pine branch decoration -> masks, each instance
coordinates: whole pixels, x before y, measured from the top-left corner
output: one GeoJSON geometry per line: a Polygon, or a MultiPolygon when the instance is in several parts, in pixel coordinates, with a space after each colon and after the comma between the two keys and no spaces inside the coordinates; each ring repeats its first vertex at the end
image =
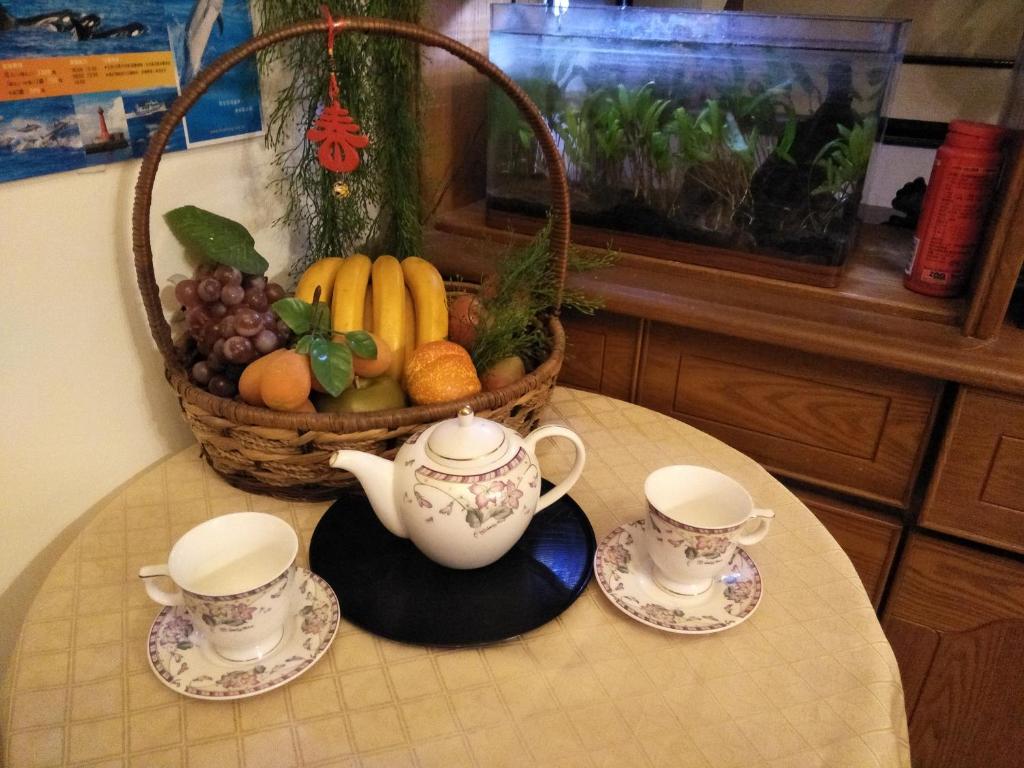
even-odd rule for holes
{"type": "MultiPolygon", "coordinates": [[[[315,260],[362,250],[393,253],[400,258],[420,253],[422,244],[419,175],[421,144],[419,51],[417,44],[395,38],[342,32],[335,37],[334,65],[345,106],[372,138],[372,146],[363,152],[360,167],[344,177],[350,193],[345,198],[333,194],[337,177],[318,164],[318,147],[305,140],[305,131],[316,119],[318,108],[328,100],[328,63],[324,38],[306,35],[263,50],[259,62],[263,73],[277,67],[290,75],[277,93],[267,121],[266,144],[274,153],[274,162],[280,172],[272,184],[285,199],[285,211],[277,223],[290,229],[307,244],[304,255],[295,259],[290,267],[296,276],[315,260]]],[[[368,15],[418,23],[422,12],[423,0],[330,0],[327,4],[334,17],[368,15]]],[[[322,0],[254,0],[253,6],[260,32],[319,17],[322,0]]]]}
{"type": "MultiPolygon", "coordinates": [[[[555,310],[558,282],[550,255],[551,220],[531,241],[509,246],[499,261],[487,290],[481,292],[481,317],[471,355],[478,371],[483,372],[505,357],[518,356],[531,363],[539,362],[549,353],[549,340],[543,321],[555,310]]],[[[576,273],[605,268],[615,263],[619,255],[611,250],[582,249],[570,245],[568,256],[568,271],[576,273]]],[[[590,315],[603,305],[600,299],[587,295],[582,291],[566,287],[563,292],[561,308],[590,315]]]]}

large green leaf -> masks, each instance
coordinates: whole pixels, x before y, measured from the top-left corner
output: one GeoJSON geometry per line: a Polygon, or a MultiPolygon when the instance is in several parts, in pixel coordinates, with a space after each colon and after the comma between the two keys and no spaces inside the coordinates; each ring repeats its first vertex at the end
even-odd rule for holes
{"type": "Polygon", "coordinates": [[[330,341],[320,337],[313,337],[309,352],[312,371],[317,380],[324,389],[333,396],[339,396],[351,383],[353,378],[352,359],[352,353],[347,345],[330,341]]]}
{"type": "Polygon", "coordinates": [[[167,212],[164,217],[173,234],[186,246],[210,261],[235,267],[245,273],[262,275],[268,267],[268,262],[254,249],[254,240],[246,228],[235,221],[191,205],[186,205],[167,212]]]}
{"type": "Polygon", "coordinates": [[[272,308],[294,333],[301,335],[309,332],[312,326],[312,317],[313,307],[309,303],[297,298],[283,298],[273,303],[272,308]]]}
{"type": "Polygon", "coordinates": [[[294,351],[300,354],[309,355],[313,339],[313,337],[309,335],[304,335],[299,338],[294,347],[294,351]]]}
{"type": "Polygon", "coordinates": [[[368,359],[376,359],[378,354],[377,350],[377,346],[371,335],[365,331],[360,330],[345,333],[346,339],[350,348],[355,355],[361,358],[368,359]]]}
{"type": "Polygon", "coordinates": [[[310,326],[313,331],[327,335],[330,335],[331,327],[331,313],[329,305],[321,301],[311,305],[310,320],[310,326]]]}

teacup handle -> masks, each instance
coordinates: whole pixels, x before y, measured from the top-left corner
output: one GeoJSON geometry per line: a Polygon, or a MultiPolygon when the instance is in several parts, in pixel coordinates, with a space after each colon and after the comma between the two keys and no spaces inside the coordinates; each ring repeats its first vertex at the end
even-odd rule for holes
{"type": "Polygon", "coordinates": [[[750,532],[741,533],[736,539],[736,543],[744,546],[756,543],[763,539],[767,533],[771,522],[775,515],[774,510],[755,508],[744,524],[743,529],[753,523],[757,523],[750,532]]]}
{"type": "Polygon", "coordinates": [[[175,606],[184,604],[184,598],[182,593],[179,589],[172,593],[161,589],[150,578],[160,576],[169,576],[168,564],[157,565],[143,566],[139,572],[139,577],[144,580],[147,593],[151,599],[160,604],[168,606],[175,606]]]}
{"type": "Polygon", "coordinates": [[[583,442],[577,434],[567,428],[557,425],[547,425],[539,428],[534,431],[524,439],[524,443],[530,453],[536,456],[536,445],[539,440],[548,437],[560,437],[568,440],[574,444],[576,451],[574,464],[567,476],[553,488],[540,496],[535,512],[539,512],[552,504],[566,494],[578,480],[584,467],[586,452],[583,442]]]}

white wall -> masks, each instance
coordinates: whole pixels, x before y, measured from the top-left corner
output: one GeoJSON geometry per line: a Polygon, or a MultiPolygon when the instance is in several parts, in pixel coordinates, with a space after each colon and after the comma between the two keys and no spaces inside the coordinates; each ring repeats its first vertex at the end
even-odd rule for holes
{"type": "MultiPolygon", "coordinates": [[[[163,377],[162,362],[149,333],[136,283],[131,250],[131,211],[138,161],[113,164],[92,172],[72,172],[0,184],[0,397],[2,412],[0,456],[0,603],[13,580],[60,531],[118,486],[160,458],[187,445],[192,438],[180,415],[174,393],[163,377]]],[[[270,275],[284,275],[289,259],[286,233],[270,225],[280,212],[280,204],[266,188],[270,164],[261,138],[242,140],[165,156],[155,181],[153,243],[158,281],[190,270],[181,250],[159,217],[164,211],[189,202],[241,221],[254,234],[258,250],[271,262],[270,275]]]]}
{"type": "MultiPolygon", "coordinates": [[[[1008,70],[991,70],[925,66],[901,65],[894,91],[889,101],[886,113],[889,117],[940,122],[963,119],[997,124],[1012,82],[1012,72],[1008,70]]],[[[876,144],[866,180],[862,203],[889,208],[898,188],[919,176],[928,181],[936,150],[890,145],[876,144]]]]}

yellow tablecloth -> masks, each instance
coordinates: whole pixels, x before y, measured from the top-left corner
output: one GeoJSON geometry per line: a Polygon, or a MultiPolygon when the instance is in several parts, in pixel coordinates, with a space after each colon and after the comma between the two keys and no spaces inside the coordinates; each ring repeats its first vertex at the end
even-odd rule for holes
{"type": "MultiPolygon", "coordinates": [[[[292,523],[306,544],[327,504],[290,503],[243,493],[228,486],[202,463],[197,447],[188,449],[143,473],[94,516],[49,575],[30,609],[3,689],[4,757],[9,768],[58,765],[215,767],[246,766],[598,766],[800,766],[909,766],[903,694],[896,662],[851,562],[812,513],[755,462],[694,428],[654,412],[605,397],[559,387],[545,420],[565,422],[582,436],[590,451],[584,475],[571,494],[589,516],[599,540],[616,526],[645,516],[642,483],[648,471],[669,463],[698,463],[722,470],[743,483],[758,504],[778,513],[768,538],[748,549],[764,577],[764,600],[749,621],[717,635],[679,636],[639,625],[611,605],[594,582],[559,619],[516,639],[485,647],[451,650],[408,646],[377,638],[344,622],[329,652],[303,676],[279,689],[248,699],[220,702],[188,700],[165,687],[148,667],[146,636],[159,607],[149,601],[136,575],[142,564],[165,562],[170,545],[187,529],[211,516],[245,509],[275,513],[292,523]]],[[[563,442],[544,441],[540,459],[546,476],[558,478],[569,468],[572,448],[563,442]]]]}

